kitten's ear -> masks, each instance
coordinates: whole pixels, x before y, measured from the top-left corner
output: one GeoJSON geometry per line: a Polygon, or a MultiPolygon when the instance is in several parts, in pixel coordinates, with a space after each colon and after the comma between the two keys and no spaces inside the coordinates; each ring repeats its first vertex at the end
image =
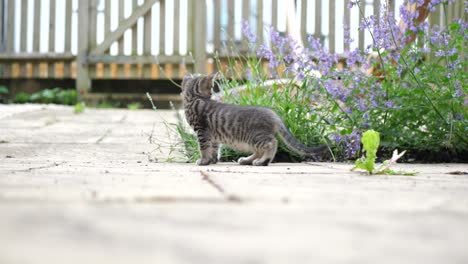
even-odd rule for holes
{"type": "Polygon", "coordinates": [[[183,81],[185,81],[192,78],[192,74],[188,73],[186,73],[183,78],[183,81]]]}
{"type": "Polygon", "coordinates": [[[209,75],[208,74],[208,78],[213,79],[211,80],[216,80],[220,78],[221,77],[221,73],[219,72],[215,72],[213,73],[209,75]]]}
{"type": "Polygon", "coordinates": [[[213,85],[214,87],[214,82],[221,77],[221,74],[218,72],[214,72],[216,73],[213,73],[209,75],[206,77],[209,82],[212,88],[213,85]]]}

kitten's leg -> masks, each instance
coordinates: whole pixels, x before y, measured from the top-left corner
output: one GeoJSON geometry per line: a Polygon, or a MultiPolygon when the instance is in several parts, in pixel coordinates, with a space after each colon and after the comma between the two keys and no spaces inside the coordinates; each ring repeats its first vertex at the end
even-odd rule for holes
{"type": "Polygon", "coordinates": [[[211,143],[209,132],[202,130],[198,130],[197,132],[197,136],[199,145],[199,149],[201,158],[196,161],[197,166],[198,165],[208,165],[211,163],[212,151],[212,141],[211,143]]]}
{"type": "Polygon", "coordinates": [[[270,139],[269,142],[265,144],[259,144],[261,149],[263,150],[263,154],[260,158],[253,160],[253,165],[256,166],[267,166],[273,159],[276,153],[277,149],[278,142],[274,137],[271,141],[270,139]]]}
{"type": "Polygon", "coordinates": [[[218,161],[218,156],[219,144],[215,142],[213,142],[211,146],[211,150],[212,152],[210,162],[212,164],[216,164],[218,161]]]}
{"type": "Polygon", "coordinates": [[[252,155],[247,157],[243,157],[239,158],[238,163],[241,165],[252,165],[254,160],[257,159],[263,155],[260,152],[256,151],[252,154],[252,155]]]}

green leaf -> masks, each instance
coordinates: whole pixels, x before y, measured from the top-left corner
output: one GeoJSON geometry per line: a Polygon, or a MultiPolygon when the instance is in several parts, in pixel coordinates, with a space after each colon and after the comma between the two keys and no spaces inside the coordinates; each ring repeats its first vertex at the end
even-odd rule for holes
{"type": "Polygon", "coordinates": [[[373,130],[367,130],[363,135],[361,139],[363,146],[364,151],[367,155],[357,160],[355,168],[363,169],[367,171],[371,174],[374,172],[374,167],[376,158],[377,150],[379,146],[380,142],[380,134],[373,130]]]}

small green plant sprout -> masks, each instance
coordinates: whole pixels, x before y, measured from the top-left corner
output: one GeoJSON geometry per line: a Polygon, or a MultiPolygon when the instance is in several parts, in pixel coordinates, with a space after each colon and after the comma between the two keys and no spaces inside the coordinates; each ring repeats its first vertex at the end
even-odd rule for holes
{"type": "Polygon", "coordinates": [[[85,106],[85,102],[79,102],[75,104],[74,109],[74,113],[77,114],[84,112],[86,104],[85,106]]]}
{"type": "Polygon", "coordinates": [[[377,152],[380,142],[380,134],[373,130],[367,130],[363,135],[361,139],[363,146],[363,150],[366,154],[366,155],[357,160],[355,166],[352,170],[359,169],[365,170],[370,174],[379,174],[402,175],[413,175],[416,173],[410,173],[398,171],[394,171],[389,168],[393,165],[396,164],[397,160],[403,156],[406,151],[399,153],[398,154],[398,150],[394,150],[392,157],[388,160],[384,161],[381,165],[376,168],[375,165],[375,161],[377,157],[377,152]]]}
{"type": "Polygon", "coordinates": [[[373,130],[367,130],[363,135],[361,139],[363,146],[363,150],[366,154],[366,156],[361,158],[356,161],[356,166],[352,169],[362,169],[367,171],[371,174],[374,174],[374,169],[375,161],[377,157],[377,150],[380,143],[380,134],[373,130]]]}

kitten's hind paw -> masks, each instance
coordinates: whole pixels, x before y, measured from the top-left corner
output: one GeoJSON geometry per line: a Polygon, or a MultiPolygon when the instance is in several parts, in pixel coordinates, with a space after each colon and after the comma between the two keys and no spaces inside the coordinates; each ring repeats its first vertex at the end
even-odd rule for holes
{"type": "Polygon", "coordinates": [[[246,157],[241,157],[240,159],[239,157],[238,163],[241,165],[252,165],[252,160],[246,157]]]}

